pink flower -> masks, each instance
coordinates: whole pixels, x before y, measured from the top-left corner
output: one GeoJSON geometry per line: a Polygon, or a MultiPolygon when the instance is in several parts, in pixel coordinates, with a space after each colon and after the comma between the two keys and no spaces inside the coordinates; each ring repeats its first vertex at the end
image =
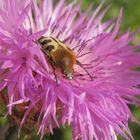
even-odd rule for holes
{"type": "Polygon", "coordinates": [[[37,115],[35,122],[38,123],[38,132],[42,137],[46,132],[53,133],[53,128],[61,126],[70,125],[73,133],[72,140],[77,140],[78,138],[82,138],[82,140],[108,140],[117,139],[117,135],[120,135],[129,140],[133,139],[128,126],[128,120],[136,121],[127,105],[130,104],[139,105],[138,95],[140,95],[140,91],[137,87],[140,82],[140,72],[131,70],[140,66],[140,53],[135,51],[140,46],[131,46],[130,44],[133,40],[136,34],[130,34],[129,31],[119,34],[119,29],[122,16],[122,9],[115,24],[111,20],[103,23],[102,20],[107,10],[106,8],[103,12],[99,12],[99,11],[103,3],[99,5],[92,14],[89,14],[90,8],[84,13],[81,12],[80,7],[75,1],[69,4],[65,4],[65,0],[60,0],[54,8],[52,0],[43,0],[43,2],[38,5],[34,0],[27,0],[23,1],[17,0],[1,0],[0,7],[0,82],[0,91],[6,90],[8,97],[8,114],[12,116],[15,106],[23,105],[24,115],[20,124],[20,129],[30,115],[37,115]],[[49,36],[58,39],[74,51],[77,60],[81,62],[84,67],[90,74],[93,78],[92,82],[90,77],[82,68],[75,64],[74,67],[74,76],[72,80],[65,79],[58,68],[56,73],[59,84],[57,87],[56,80],[52,68],[40,48],[40,45],[36,44],[34,41],[39,39],[42,36],[49,36]]]}

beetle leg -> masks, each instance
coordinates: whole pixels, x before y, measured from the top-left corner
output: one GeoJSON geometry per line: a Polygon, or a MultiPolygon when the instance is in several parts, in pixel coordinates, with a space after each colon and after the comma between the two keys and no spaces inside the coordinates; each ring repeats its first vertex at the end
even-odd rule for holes
{"type": "Polygon", "coordinates": [[[76,64],[78,65],[85,70],[85,71],[89,76],[91,80],[92,81],[93,81],[93,77],[91,75],[87,70],[82,64],[80,61],[76,60],[76,64]]]}
{"type": "Polygon", "coordinates": [[[52,58],[53,57],[49,56],[48,59],[51,66],[53,70],[53,74],[54,74],[57,86],[59,85],[56,73],[55,72],[55,63],[52,58]]]}

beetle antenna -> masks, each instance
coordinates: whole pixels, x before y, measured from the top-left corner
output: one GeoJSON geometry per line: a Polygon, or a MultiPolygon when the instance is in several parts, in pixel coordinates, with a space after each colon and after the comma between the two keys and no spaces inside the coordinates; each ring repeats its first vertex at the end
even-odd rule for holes
{"type": "Polygon", "coordinates": [[[32,40],[34,43],[38,45],[38,42],[36,40],[32,40]]]}

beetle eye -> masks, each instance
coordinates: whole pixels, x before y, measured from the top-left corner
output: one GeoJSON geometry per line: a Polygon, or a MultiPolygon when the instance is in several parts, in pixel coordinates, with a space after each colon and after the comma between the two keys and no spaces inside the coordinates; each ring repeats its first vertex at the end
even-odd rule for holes
{"type": "Polygon", "coordinates": [[[51,52],[54,48],[54,46],[52,45],[48,45],[45,49],[45,51],[51,52]]]}

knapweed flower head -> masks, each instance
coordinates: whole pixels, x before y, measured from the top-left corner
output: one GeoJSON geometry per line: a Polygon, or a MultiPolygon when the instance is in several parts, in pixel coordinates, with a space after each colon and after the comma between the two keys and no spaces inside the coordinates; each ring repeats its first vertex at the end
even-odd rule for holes
{"type": "Polygon", "coordinates": [[[81,1],[80,3],[74,2],[67,4],[65,0],[58,1],[54,7],[52,0],[44,0],[38,3],[34,0],[1,0],[0,5],[0,83],[1,97],[7,99],[8,114],[16,120],[15,118],[20,118],[18,121],[20,131],[22,126],[26,125],[28,129],[32,126],[38,130],[38,134],[42,136],[46,133],[53,133],[53,128],[68,125],[72,128],[72,140],[77,140],[80,138],[83,140],[108,140],[117,139],[117,135],[121,135],[128,140],[133,139],[128,126],[128,120],[136,121],[127,105],[130,104],[139,104],[137,97],[140,93],[140,90],[136,87],[140,82],[140,73],[132,69],[140,66],[140,54],[135,50],[140,47],[130,45],[136,34],[130,34],[129,31],[123,33],[119,33],[119,29],[122,16],[122,9],[115,23],[111,20],[104,22],[102,20],[108,8],[101,12],[99,11],[104,3],[100,4],[91,14],[91,6],[87,11],[83,12],[80,9],[81,1]],[[76,58],[82,65],[82,67],[74,63],[73,72],[73,79],[69,80],[64,76],[59,67],[55,67],[55,76],[54,73],[54,68],[50,65],[49,58],[42,52],[40,44],[35,42],[43,36],[51,37],[62,42],[75,54],[76,58]],[[56,84],[56,76],[59,84],[56,84]],[[91,75],[93,80],[88,76],[91,75]],[[21,112],[21,114],[16,114],[21,112]]]}

